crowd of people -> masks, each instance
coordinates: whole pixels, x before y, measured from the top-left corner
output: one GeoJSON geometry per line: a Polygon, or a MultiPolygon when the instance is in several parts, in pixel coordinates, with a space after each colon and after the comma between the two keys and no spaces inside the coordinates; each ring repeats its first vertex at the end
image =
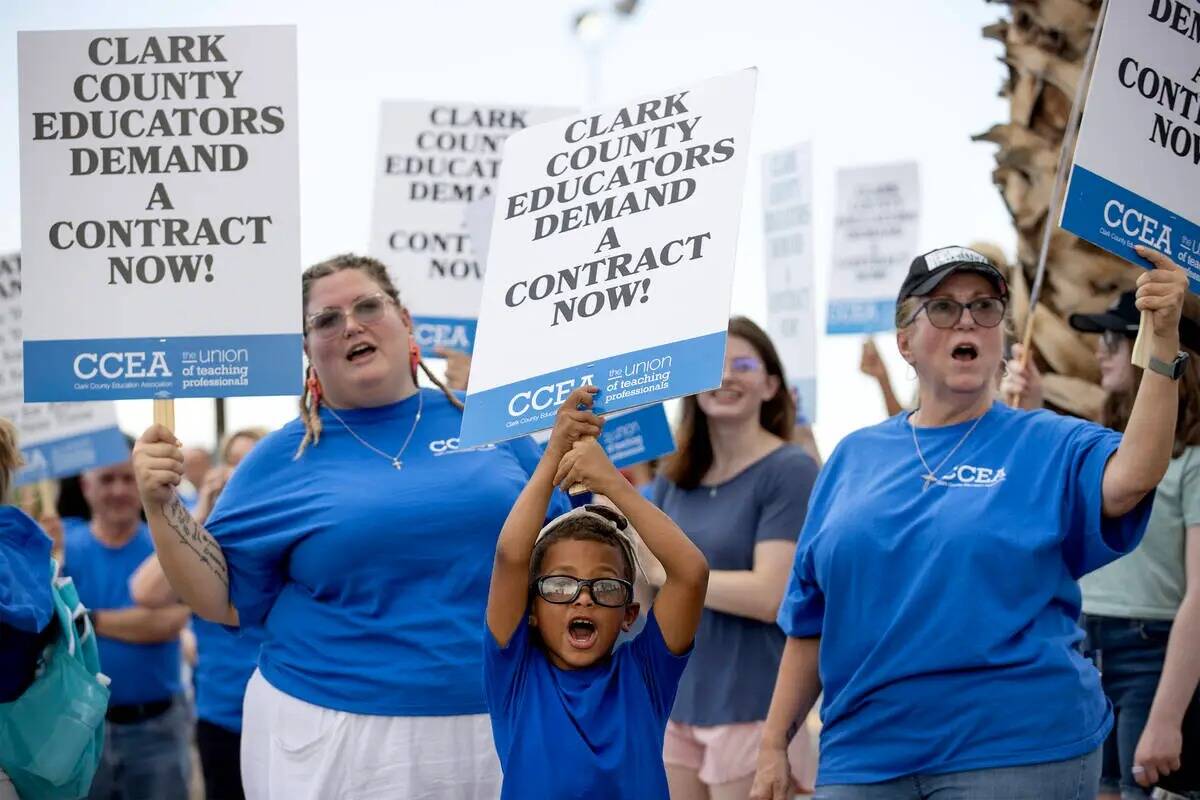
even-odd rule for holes
{"type": "MultiPolygon", "coordinates": [[[[27,731],[28,755],[0,752],[0,799],[85,796],[98,800],[185,799],[200,783],[209,800],[318,798],[791,800],[798,792],[828,800],[1147,798],[1153,785],[1200,792],[1194,727],[1200,651],[1200,326],[1182,314],[1187,278],[1165,255],[1140,250],[1150,268],[1108,313],[1072,317],[1073,326],[1095,336],[1107,402],[1099,424],[1045,410],[1036,361],[1005,350],[1013,335],[1007,278],[994,262],[970,248],[943,248],[916,258],[896,298],[896,344],[917,377],[915,408],[902,408],[874,345],[864,348],[861,370],[879,380],[889,418],[847,436],[822,464],[769,336],[746,317],[730,320],[721,386],[682,401],[675,452],[651,469],[617,472],[596,440],[605,424],[590,386],[567,398],[544,448],[527,438],[467,449],[456,445],[470,360],[452,353],[444,382],[420,358],[409,313],[380,262],[348,254],[311,266],[302,276],[306,366],[299,417],[276,431],[244,430],[227,437],[215,459],[155,424],[134,442],[130,461],[81,475],[82,514],[0,509],[0,726],[27,731]],[[65,636],[99,707],[69,760],[64,738],[40,741],[21,699],[47,684],[54,644],[65,636]],[[1150,369],[1128,364],[1143,310],[1152,321],[1150,369]],[[43,794],[48,751],[80,793],[43,794]],[[54,614],[73,591],[88,614],[54,614]],[[820,739],[807,720],[820,699],[820,739]]],[[[0,491],[8,497],[19,458],[12,426],[0,425],[0,491]]],[[[61,685],[48,697],[81,708],[61,685]]]]}

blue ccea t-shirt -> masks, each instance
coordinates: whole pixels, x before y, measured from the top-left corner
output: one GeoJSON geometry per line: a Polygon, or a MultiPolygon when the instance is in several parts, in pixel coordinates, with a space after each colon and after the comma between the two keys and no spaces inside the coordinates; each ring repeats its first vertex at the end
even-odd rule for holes
{"type": "MultiPolygon", "coordinates": [[[[135,607],[129,588],[129,581],[136,570],[154,550],[148,527],[143,522],[131,540],[119,548],[108,547],[94,537],[87,522],[81,521],[64,528],[64,572],[72,577],[82,603],[90,611],[117,610],[135,607]]],[[[134,705],[170,699],[181,690],[181,653],[178,639],[163,643],[137,644],[97,635],[97,642],[102,672],[111,678],[110,706],[134,705]]]]}
{"type": "MultiPolygon", "coordinates": [[[[358,441],[324,408],[320,443],[293,460],[304,431],[298,419],[262,440],[235,470],[206,526],[221,545],[229,567],[231,597],[243,624],[266,629],[257,665],[268,682],[281,691],[317,706],[354,713],[396,716],[443,716],[485,713],[480,642],[496,541],[507,514],[536,466],[540,453],[530,438],[465,450],[457,446],[462,414],[437,390],[423,388],[424,410],[414,431],[418,397],[381,407],[336,412],[357,435],[386,453],[396,453],[413,430],[400,470],[358,441]]],[[[557,493],[549,512],[555,516],[567,508],[557,493]]]]}
{"type": "Polygon", "coordinates": [[[484,658],[486,691],[495,742],[504,775],[501,799],[552,798],[559,800],[668,800],[668,791],[662,754],[665,728],[688,654],[676,657],[667,647],[652,609],[642,632],[632,641],[618,645],[610,657],[582,670],[562,670],[553,666],[531,632],[525,614],[506,647],[500,648],[490,632],[485,632],[484,658]]]}
{"type": "Polygon", "coordinates": [[[259,649],[265,635],[260,628],[247,627],[235,632],[193,615],[192,626],[196,641],[198,660],[193,676],[195,687],[195,708],[197,718],[230,731],[240,732],[242,725],[242,709],[246,686],[256,667],[259,649]]]}
{"type": "MultiPolygon", "coordinates": [[[[940,482],[926,490],[907,414],[852,434],[837,448],[818,479],[778,622],[790,637],[821,636],[820,671],[824,692],[818,784],[863,784],[914,774],[930,774],[1049,762],[1080,756],[1101,746],[1113,722],[1096,669],[1078,652],[1081,594],[1075,579],[1131,551],[1142,537],[1153,498],[1148,496],[1133,512],[1114,520],[1102,516],[1102,476],[1121,436],[1094,424],[1045,412],[1018,411],[996,404],[937,473],[940,482]]],[[[973,423],[916,430],[927,464],[937,469],[973,423]]]]}

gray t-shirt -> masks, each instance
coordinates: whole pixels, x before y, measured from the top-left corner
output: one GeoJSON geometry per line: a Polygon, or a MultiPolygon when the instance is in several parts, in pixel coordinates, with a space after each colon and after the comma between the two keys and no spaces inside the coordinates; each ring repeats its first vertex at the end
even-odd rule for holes
{"type": "Polygon", "coordinates": [[[1083,610],[1086,614],[1123,618],[1165,620],[1173,620],[1186,591],[1185,552],[1187,529],[1200,526],[1200,447],[1188,447],[1181,456],[1172,460],[1157,489],[1149,522],[1141,543],[1133,552],[1096,571],[1082,577],[1079,582],[1083,595],[1083,610]]]}
{"type": "MultiPolygon", "coordinates": [[[[653,501],[675,521],[704,554],[712,571],[752,569],[754,548],[759,541],[776,540],[795,541],[804,525],[809,496],[818,471],[812,459],[798,446],[788,444],[778,448],[725,483],[684,491],[660,475],[653,488],[653,501]]],[[[684,724],[709,726],[765,720],[786,637],[774,622],[766,623],[705,608],[697,631],[693,654],[680,682],[671,719],[684,724]]]]}

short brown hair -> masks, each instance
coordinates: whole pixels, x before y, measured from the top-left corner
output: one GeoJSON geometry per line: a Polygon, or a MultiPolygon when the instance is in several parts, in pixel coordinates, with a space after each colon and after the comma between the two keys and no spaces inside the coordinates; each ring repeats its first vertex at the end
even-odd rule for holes
{"type": "Polygon", "coordinates": [[[615,511],[605,506],[589,506],[589,511],[610,520],[610,524],[586,515],[580,515],[564,521],[543,536],[535,543],[530,560],[530,579],[531,583],[539,577],[546,554],[551,546],[557,542],[570,540],[581,541],[594,541],[615,547],[621,553],[623,562],[622,577],[632,584],[636,579],[636,556],[629,540],[617,532],[616,528],[628,525],[627,521],[615,511]]]}

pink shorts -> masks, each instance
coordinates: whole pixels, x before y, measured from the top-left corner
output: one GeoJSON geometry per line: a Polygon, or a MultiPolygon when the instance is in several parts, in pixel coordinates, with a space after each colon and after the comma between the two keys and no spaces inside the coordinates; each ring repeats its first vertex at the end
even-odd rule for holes
{"type": "MultiPolygon", "coordinates": [[[[707,785],[718,785],[736,781],[752,776],[755,772],[764,723],[760,721],[704,727],[669,722],[666,730],[664,746],[664,761],[667,765],[689,769],[697,772],[700,781],[707,785]]],[[[794,779],[800,787],[811,789],[815,775],[815,755],[807,729],[802,725],[788,747],[789,761],[794,779]]]]}

